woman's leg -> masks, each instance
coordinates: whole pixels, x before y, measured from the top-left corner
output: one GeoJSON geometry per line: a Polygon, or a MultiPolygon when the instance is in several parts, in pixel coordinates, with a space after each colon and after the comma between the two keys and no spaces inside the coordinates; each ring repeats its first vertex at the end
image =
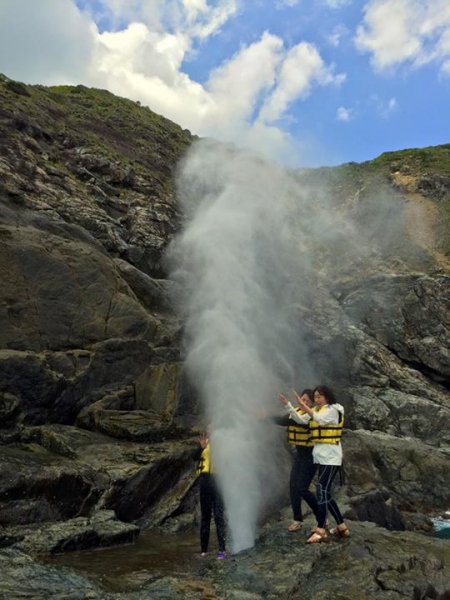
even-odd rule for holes
{"type": "Polygon", "coordinates": [[[216,528],[218,543],[219,552],[224,552],[226,548],[226,526],[224,514],[224,506],[222,497],[216,483],[214,486],[214,504],[213,502],[214,517],[216,528]]]}
{"type": "Polygon", "coordinates": [[[304,499],[311,509],[317,520],[318,512],[318,503],[315,495],[309,488],[315,473],[316,467],[313,462],[312,453],[312,448],[299,448],[298,454],[297,454],[300,465],[298,472],[298,484],[300,497],[304,499]]]}
{"type": "Polygon", "coordinates": [[[293,514],[294,521],[303,522],[303,517],[301,503],[302,496],[301,489],[301,478],[300,474],[301,470],[301,463],[299,453],[296,449],[296,451],[291,470],[289,486],[290,494],[290,498],[293,514]]]}
{"type": "Polygon", "coordinates": [[[328,509],[338,525],[343,523],[344,521],[336,502],[331,495],[331,489],[333,481],[340,467],[333,465],[319,465],[319,474],[317,486],[318,512],[318,527],[323,529],[325,526],[328,509]]]}
{"type": "Polygon", "coordinates": [[[200,475],[200,496],[201,518],[200,533],[201,553],[207,553],[210,534],[210,524],[211,520],[214,496],[214,489],[212,485],[210,474],[200,475]]]}

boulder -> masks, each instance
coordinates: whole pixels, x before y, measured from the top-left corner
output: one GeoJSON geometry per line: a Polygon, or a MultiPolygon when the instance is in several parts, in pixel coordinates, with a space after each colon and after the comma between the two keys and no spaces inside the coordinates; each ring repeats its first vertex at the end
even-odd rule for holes
{"type": "MultiPolygon", "coordinates": [[[[92,346],[89,363],[70,382],[70,386],[67,386],[54,402],[54,411],[53,422],[74,423],[79,413],[86,407],[111,394],[121,394],[120,390],[127,389],[127,395],[131,394],[130,387],[151,362],[154,351],[146,340],[138,339],[110,339],[92,346]]],[[[134,400],[130,400],[131,406],[134,400]]]]}
{"type": "Polygon", "coordinates": [[[187,429],[191,428],[198,419],[201,412],[197,396],[187,380],[182,364],[178,362],[174,363],[161,362],[157,364],[152,364],[137,378],[135,386],[137,408],[157,413],[163,421],[187,429]]]}
{"type": "Polygon", "coordinates": [[[7,548],[0,551],[0,566],[2,574],[0,581],[0,598],[7,600],[20,600],[26,598],[37,600],[80,600],[107,600],[108,595],[86,577],[70,569],[59,569],[42,564],[17,548],[7,548]]]}
{"type": "Polygon", "coordinates": [[[397,507],[409,510],[413,507],[418,510],[424,507],[450,506],[450,490],[448,484],[450,477],[450,456],[446,450],[441,450],[409,437],[399,437],[380,432],[358,431],[346,431],[343,443],[344,447],[344,462],[350,494],[357,495],[378,489],[386,489],[397,507]]]}
{"type": "Polygon", "coordinates": [[[89,511],[94,506],[100,495],[99,491],[96,487],[94,474],[89,467],[76,465],[68,459],[54,456],[35,443],[20,448],[8,447],[0,447],[0,525],[20,524],[67,519],[89,511]]]}
{"type": "Polygon", "coordinates": [[[438,381],[450,381],[450,308],[447,299],[450,295],[450,275],[439,275],[434,277],[418,274],[386,274],[334,286],[334,292],[345,312],[359,326],[402,359],[420,368],[420,364],[431,373],[435,372],[438,381]]]}
{"type": "Polygon", "coordinates": [[[28,553],[39,554],[50,554],[131,543],[135,541],[139,533],[139,528],[131,524],[118,521],[113,511],[102,510],[87,518],[79,517],[61,522],[29,526],[19,526],[11,527],[6,530],[9,535],[20,539],[15,545],[20,549],[28,553]]]}
{"type": "Polygon", "coordinates": [[[149,412],[136,410],[132,411],[108,410],[101,410],[97,409],[94,413],[92,428],[97,431],[114,438],[125,439],[136,441],[158,442],[175,436],[177,432],[172,429],[170,424],[165,423],[156,415],[149,412]]]}
{"type": "Polygon", "coordinates": [[[33,227],[22,226],[6,226],[0,250],[0,276],[7,284],[0,289],[0,347],[23,351],[59,350],[73,348],[82,348],[109,338],[139,338],[152,341],[158,324],[142,307],[126,283],[118,276],[111,260],[102,252],[92,246],[75,239],[68,239],[57,233],[45,233],[33,227]]]}
{"type": "Polygon", "coordinates": [[[129,405],[134,403],[134,393],[130,387],[151,362],[153,351],[147,340],[137,339],[110,339],[91,346],[90,351],[73,351],[53,353],[49,352],[43,353],[24,352],[11,350],[0,350],[0,392],[14,395],[18,399],[10,419],[26,423],[37,424],[48,422],[73,423],[82,409],[110,394],[116,394],[127,388],[127,394],[133,397],[129,405]]]}
{"type": "Polygon", "coordinates": [[[166,279],[154,279],[145,273],[124,260],[116,258],[114,262],[123,278],[128,284],[142,304],[147,310],[153,313],[171,313],[173,308],[174,299],[179,291],[176,284],[166,279]]]}
{"type": "Polygon", "coordinates": [[[158,443],[134,443],[117,440],[102,434],[63,425],[44,425],[25,428],[20,432],[21,444],[17,447],[0,447],[0,525],[21,525],[51,521],[61,521],[76,517],[88,517],[94,508],[100,506],[106,509],[114,510],[121,520],[129,522],[151,515],[157,505],[157,513],[148,522],[159,524],[181,508],[189,489],[195,469],[194,456],[197,445],[193,438],[180,441],[162,441],[158,443]],[[163,500],[167,494],[171,499],[166,505],[163,500]]]}

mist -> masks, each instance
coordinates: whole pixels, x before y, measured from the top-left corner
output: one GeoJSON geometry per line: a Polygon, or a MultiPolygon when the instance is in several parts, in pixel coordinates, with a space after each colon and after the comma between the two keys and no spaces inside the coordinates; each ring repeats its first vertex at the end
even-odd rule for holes
{"type": "Polygon", "coordinates": [[[203,141],[194,146],[180,168],[178,186],[185,217],[183,230],[172,245],[172,277],[182,285],[183,292],[180,304],[185,322],[185,368],[201,399],[210,431],[212,458],[224,499],[231,536],[231,550],[236,552],[253,546],[258,517],[280,489],[281,456],[276,428],[264,419],[265,414],[279,409],[278,395],[296,385],[299,371],[305,378],[309,371],[306,356],[302,356],[300,372],[296,364],[302,349],[301,333],[293,324],[291,309],[302,263],[298,240],[294,234],[288,208],[296,199],[298,187],[282,168],[224,145],[203,141]]]}

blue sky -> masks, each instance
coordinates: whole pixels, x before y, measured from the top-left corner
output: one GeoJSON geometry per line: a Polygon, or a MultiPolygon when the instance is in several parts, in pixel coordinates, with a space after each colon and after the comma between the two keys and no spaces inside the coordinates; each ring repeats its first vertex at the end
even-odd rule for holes
{"type": "Polygon", "coordinates": [[[210,136],[246,147],[292,166],[330,165],[371,159],[385,151],[450,142],[449,100],[450,96],[450,0],[118,0],[2,0],[0,7],[0,72],[25,82],[46,84],[77,83],[108,89],[115,93],[137,100],[201,136],[210,136]]]}

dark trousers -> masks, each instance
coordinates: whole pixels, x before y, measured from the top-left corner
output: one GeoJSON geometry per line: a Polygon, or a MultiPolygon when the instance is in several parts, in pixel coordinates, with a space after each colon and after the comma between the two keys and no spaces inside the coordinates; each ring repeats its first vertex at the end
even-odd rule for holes
{"type": "Polygon", "coordinates": [[[200,534],[201,552],[207,552],[209,543],[211,518],[213,513],[216,527],[219,551],[225,551],[226,537],[226,528],[224,516],[224,507],[222,498],[217,486],[214,476],[207,473],[199,475],[200,495],[201,519],[200,534]]]}
{"type": "Polygon", "coordinates": [[[334,479],[340,468],[339,466],[331,465],[319,465],[319,472],[317,486],[318,512],[317,521],[319,527],[324,529],[328,510],[338,525],[344,522],[344,520],[336,502],[331,495],[331,490],[334,479]]]}
{"type": "Polygon", "coordinates": [[[303,499],[309,506],[317,519],[318,511],[318,505],[316,497],[309,489],[310,485],[315,473],[316,467],[313,462],[312,453],[312,447],[296,446],[296,452],[290,475],[290,494],[291,504],[293,511],[293,518],[297,521],[303,521],[303,516],[301,503],[303,499]]]}

